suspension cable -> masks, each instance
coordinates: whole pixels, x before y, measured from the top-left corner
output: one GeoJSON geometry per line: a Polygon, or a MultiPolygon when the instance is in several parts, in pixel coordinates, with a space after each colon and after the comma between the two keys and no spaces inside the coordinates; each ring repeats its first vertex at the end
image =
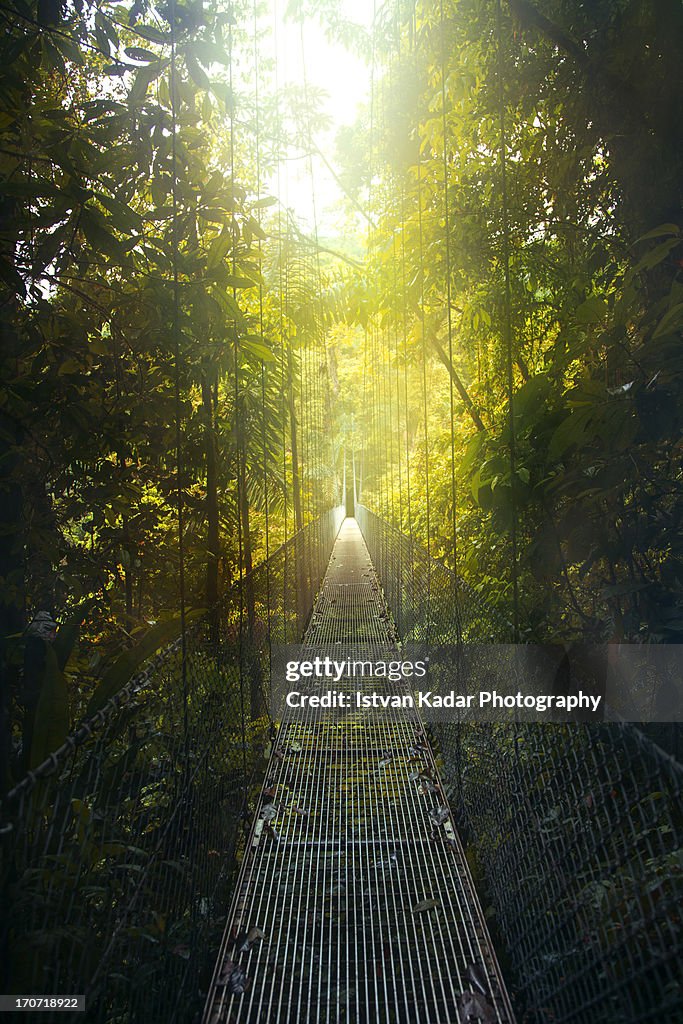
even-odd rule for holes
{"type": "MultiPolygon", "coordinates": [[[[270,546],[270,511],[268,469],[268,457],[266,421],[267,371],[265,360],[261,360],[261,416],[262,472],[264,495],[265,521],[265,557],[268,670],[268,714],[270,719],[272,706],[272,645],[271,628],[272,624],[270,546]]],[[[261,220],[261,172],[260,129],[259,60],[257,0],[253,2],[254,65],[255,135],[257,218],[260,228],[261,220]]],[[[264,336],[264,305],[263,284],[260,276],[258,290],[259,328],[261,340],[264,336]]],[[[258,265],[262,267],[262,241],[260,233],[258,239],[258,265]]]]}
{"type": "Polygon", "coordinates": [[[363,502],[363,492],[364,476],[366,469],[366,454],[368,433],[372,437],[372,421],[368,414],[369,401],[367,392],[368,382],[367,349],[368,336],[367,325],[364,325],[363,336],[363,384],[362,388],[363,400],[362,407],[363,411],[361,435],[361,443],[358,500],[361,505],[363,502]]]}
{"type": "Polygon", "coordinates": [[[422,380],[422,398],[424,457],[425,503],[426,535],[426,548],[431,562],[431,502],[430,479],[429,438],[429,415],[427,369],[426,332],[424,270],[424,254],[423,221],[421,195],[422,191],[421,168],[421,158],[418,152],[418,179],[417,184],[419,251],[420,312],[421,358],[422,380]]]}
{"type": "MultiPolygon", "coordinates": [[[[451,262],[450,214],[448,187],[448,133],[446,99],[446,76],[447,60],[445,34],[444,3],[440,0],[441,69],[441,105],[443,144],[442,162],[443,166],[444,207],[446,270],[447,322],[449,363],[451,371],[453,367],[452,293],[451,262]]],[[[455,452],[455,433],[454,429],[455,411],[453,376],[449,371],[450,444],[451,475],[452,531],[453,531],[452,546],[453,570],[457,577],[457,528],[455,452]]]]}
{"type": "MultiPolygon", "coordinates": [[[[417,186],[416,190],[418,221],[418,254],[420,329],[421,342],[422,400],[424,459],[426,548],[427,554],[426,607],[425,612],[426,628],[425,643],[429,645],[431,617],[431,501],[430,478],[428,395],[425,299],[424,250],[424,235],[422,193],[422,159],[419,130],[421,119],[419,93],[416,99],[417,151],[417,186]]],[[[415,59],[415,73],[419,72],[417,18],[417,4],[413,8],[415,59]]]]}
{"type": "Polygon", "coordinates": [[[313,378],[312,383],[313,403],[310,409],[309,424],[312,429],[312,445],[311,502],[313,515],[317,516],[319,510],[319,486],[315,488],[322,467],[321,446],[320,394],[318,366],[316,367],[316,351],[317,343],[324,342],[323,331],[323,286],[319,242],[319,227],[317,206],[316,183],[313,164],[313,141],[310,116],[309,90],[303,18],[299,24],[299,36],[305,105],[308,115],[306,127],[307,131],[307,159],[311,188],[311,198],[315,249],[314,253],[316,286],[313,306],[314,314],[314,333],[308,365],[308,373],[310,373],[310,364],[313,363],[313,378]]]}
{"type": "MultiPolygon", "coordinates": [[[[284,553],[285,565],[283,573],[283,629],[282,642],[287,643],[289,639],[288,590],[289,516],[287,459],[288,441],[287,437],[290,348],[291,342],[285,329],[285,299],[289,279],[285,269],[283,238],[283,208],[282,157],[280,144],[282,133],[282,118],[280,104],[279,59],[279,42],[278,29],[279,19],[278,0],[274,0],[273,6],[272,29],[274,52],[275,117],[277,144],[276,173],[278,204],[277,209],[277,246],[279,335],[281,340],[280,357],[280,395],[282,450],[282,474],[284,553]]],[[[294,510],[294,480],[292,476],[292,507],[294,510]]]]}
{"type": "MultiPolygon", "coordinates": [[[[401,230],[400,272],[401,290],[401,325],[402,343],[405,434],[406,490],[406,511],[409,541],[410,565],[410,593],[415,595],[415,577],[413,515],[411,495],[411,463],[409,417],[409,384],[408,361],[408,318],[407,295],[406,254],[406,221],[405,188],[403,176],[401,176],[399,210],[401,230]]],[[[399,21],[397,28],[397,58],[400,71],[401,66],[402,46],[401,26],[399,21]]]]}
{"type": "MultiPolygon", "coordinates": [[[[242,502],[242,492],[245,485],[242,455],[242,438],[239,424],[240,410],[239,325],[236,317],[233,322],[234,330],[234,411],[236,451],[236,491],[238,547],[238,588],[239,608],[238,631],[238,651],[240,707],[243,795],[243,805],[246,810],[247,794],[247,766],[244,679],[244,559],[242,502]]],[[[235,134],[233,72],[233,33],[232,28],[234,19],[231,5],[228,27],[228,50],[229,84],[230,94],[233,99],[230,110],[229,149],[229,158],[231,189],[234,196],[235,186],[235,134]]],[[[233,208],[232,217],[232,274],[236,276],[237,267],[236,258],[237,236],[235,213],[233,208]]],[[[233,302],[237,304],[237,289],[233,287],[233,302]]]]}
{"type": "Polygon", "coordinates": [[[178,252],[179,241],[178,218],[177,128],[176,98],[177,94],[176,43],[176,0],[171,0],[169,12],[171,21],[170,101],[171,105],[171,173],[172,233],[172,334],[173,338],[176,470],[177,529],[178,539],[178,572],[180,607],[181,643],[181,680],[183,696],[183,721],[186,762],[189,758],[188,741],[189,736],[186,613],[184,524],[183,465],[181,382],[180,311],[178,252]]]}
{"type": "Polygon", "coordinates": [[[507,184],[507,145],[503,75],[504,62],[502,32],[502,13],[500,0],[496,0],[497,70],[500,144],[499,151],[502,210],[504,289],[504,336],[506,357],[508,410],[511,520],[510,532],[511,548],[511,572],[513,592],[513,627],[515,640],[519,640],[519,597],[518,574],[516,486],[516,442],[514,412],[514,383],[512,341],[512,315],[509,230],[509,214],[507,184]]]}
{"type": "Polygon", "coordinates": [[[409,417],[409,385],[408,362],[408,347],[407,343],[408,327],[406,268],[406,238],[405,209],[405,195],[402,182],[401,187],[401,289],[402,323],[403,384],[404,396],[405,439],[406,479],[406,510],[409,536],[412,543],[413,535],[413,529],[411,499],[411,467],[409,417]]]}

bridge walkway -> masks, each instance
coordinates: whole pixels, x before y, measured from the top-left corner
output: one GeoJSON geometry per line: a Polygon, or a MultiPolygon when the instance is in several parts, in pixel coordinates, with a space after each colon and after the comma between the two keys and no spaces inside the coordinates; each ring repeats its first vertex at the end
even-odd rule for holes
{"type": "MultiPolygon", "coordinates": [[[[434,756],[416,711],[397,709],[389,711],[365,711],[334,717],[313,711],[292,713],[283,720],[269,765],[206,1003],[204,1024],[286,1024],[354,1022],[400,1024],[512,1024],[513,1016],[460,840],[455,832],[434,756]]],[[[399,658],[398,638],[356,520],[344,520],[304,640],[304,658],[334,647],[336,657],[399,658]]],[[[348,679],[321,688],[396,692],[397,684],[348,679]]]]}

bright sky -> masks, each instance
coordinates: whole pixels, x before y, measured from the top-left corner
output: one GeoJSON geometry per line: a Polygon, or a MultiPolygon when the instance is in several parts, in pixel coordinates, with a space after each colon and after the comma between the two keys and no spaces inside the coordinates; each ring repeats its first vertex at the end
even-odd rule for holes
{"type": "MultiPolygon", "coordinates": [[[[303,30],[304,65],[303,60],[300,24],[283,20],[287,0],[271,0],[271,9],[277,19],[278,47],[278,78],[281,87],[289,83],[328,94],[321,108],[331,121],[330,129],[314,134],[314,142],[334,166],[335,136],[340,126],[355,123],[358,104],[370,98],[371,69],[364,61],[348,51],[343,44],[329,41],[317,21],[310,19],[305,22],[303,30]]],[[[328,235],[339,229],[340,217],[338,211],[340,189],[321,158],[315,154],[310,162],[307,158],[285,161],[280,170],[280,198],[284,205],[292,209],[304,229],[312,232],[317,218],[318,231],[328,235]],[[313,180],[311,184],[311,161],[313,180]]],[[[374,0],[342,0],[342,11],[345,18],[367,28],[372,24],[374,0]]],[[[274,180],[269,186],[276,193],[277,186],[274,180]]]]}

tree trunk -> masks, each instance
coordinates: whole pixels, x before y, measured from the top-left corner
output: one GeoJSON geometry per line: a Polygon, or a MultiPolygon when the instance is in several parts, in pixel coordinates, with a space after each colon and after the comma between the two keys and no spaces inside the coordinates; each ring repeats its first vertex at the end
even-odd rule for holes
{"type": "Polygon", "coordinates": [[[240,459],[238,488],[239,492],[240,511],[243,539],[243,561],[244,571],[247,575],[251,574],[253,566],[253,556],[250,533],[250,514],[246,482],[245,464],[245,452],[243,447],[240,459]]]}
{"type": "Polygon", "coordinates": [[[293,377],[293,362],[291,349],[288,349],[288,400],[290,427],[290,437],[292,456],[292,476],[293,498],[295,521],[295,528],[297,532],[303,528],[300,475],[298,449],[297,425],[293,377]]]}
{"type": "Polygon", "coordinates": [[[205,598],[207,607],[212,609],[218,598],[218,578],[220,550],[217,472],[216,439],[213,418],[213,403],[211,383],[205,366],[202,373],[202,401],[204,425],[206,479],[206,497],[205,501],[206,521],[206,543],[207,551],[205,589],[205,598]]]}
{"type": "Polygon", "coordinates": [[[25,624],[23,602],[24,583],[22,493],[18,472],[20,460],[18,454],[22,441],[20,428],[0,410],[0,466],[2,470],[2,500],[0,504],[0,579],[3,583],[0,598],[0,797],[10,788],[11,771],[11,695],[19,693],[19,660],[13,653],[11,642],[7,638],[22,633],[25,624]],[[14,443],[8,441],[13,436],[14,443]]]}
{"type": "MultiPolygon", "coordinates": [[[[125,557],[122,559],[123,567],[124,595],[126,622],[126,629],[130,630],[132,625],[133,613],[133,556],[128,517],[125,513],[122,518],[121,546],[125,557]]],[[[124,454],[118,452],[118,462],[121,478],[121,486],[125,483],[126,467],[126,458],[124,454]]]]}
{"type": "Polygon", "coordinates": [[[262,676],[259,647],[261,635],[256,613],[256,599],[253,576],[253,556],[250,526],[250,512],[246,476],[246,443],[242,425],[238,423],[238,442],[240,449],[238,476],[238,494],[242,535],[242,544],[244,580],[244,597],[246,605],[247,619],[246,655],[244,659],[250,688],[250,709],[252,721],[264,714],[262,676]]]}

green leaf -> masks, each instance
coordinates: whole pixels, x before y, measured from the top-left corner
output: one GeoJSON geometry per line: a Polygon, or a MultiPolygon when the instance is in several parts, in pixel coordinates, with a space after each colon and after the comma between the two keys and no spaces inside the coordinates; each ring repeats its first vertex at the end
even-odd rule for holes
{"type": "Polygon", "coordinates": [[[471,478],[470,485],[471,492],[475,502],[478,503],[480,490],[482,486],[481,475],[481,470],[477,469],[471,478]]]}
{"type": "Polygon", "coordinates": [[[484,431],[479,431],[469,441],[463,457],[458,468],[459,474],[462,478],[467,478],[474,468],[475,464],[479,462],[485,446],[487,435],[484,431]]]}
{"type": "Polygon", "coordinates": [[[87,613],[95,603],[96,598],[89,598],[79,604],[63,625],[59,627],[53,646],[59,669],[64,670],[74,647],[78,640],[81,625],[87,613]]]}
{"type": "Polygon", "coordinates": [[[66,35],[62,35],[52,34],[51,41],[53,45],[66,59],[71,61],[74,65],[81,66],[86,62],[83,53],[75,41],[66,35]]]}
{"type": "Polygon", "coordinates": [[[149,220],[162,221],[172,219],[175,210],[171,204],[167,204],[156,208],[149,212],[147,216],[149,220]]]}
{"type": "Polygon", "coordinates": [[[171,43],[171,33],[165,33],[154,27],[150,26],[143,26],[137,25],[134,30],[137,35],[144,39],[157,43],[171,43]]]}
{"type": "Polygon", "coordinates": [[[239,306],[230,294],[229,296],[221,287],[212,287],[211,291],[211,295],[227,315],[235,320],[242,321],[243,314],[239,306]]]}
{"type": "Polygon", "coordinates": [[[222,282],[226,287],[236,288],[239,289],[257,287],[257,283],[247,278],[236,275],[229,274],[225,276],[222,282]]]}
{"type": "Polygon", "coordinates": [[[247,339],[242,339],[240,344],[241,348],[257,356],[260,360],[268,362],[275,360],[275,356],[271,349],[261,342],[247,339]]]}
{"type": "Polygon", "coordinates": [[[546,374],[538,373],[523,384],[514,394],[514,407],[515,417],[520,419],[523,425],[525,420],[535,420],[541,414],[550,395],[552,388],[552,382],[546,374]]]}
{"type": "MultiPolygon", "coordinates": [[[[106,806],[109,798],[113,795],[121,792],[122,784],[126,776],[132,773],[139,755],[153,740],[153,736],[147,735],[134,741],[117,760],[105,770],[98,794],[98,802],[100,806],[106,806]]],[[[127,791],[129,794],[131,788],[127,787],[127,791]]]]}
{"type": "Polygon", "coordinates": [[[144,223],[142,217],[128,205],[101,192],[96,192],[95,195],[97,199],[113,216],[117,228],[124,230],[132,229],[142,230],[144,223]]]}
{"type": "Polygon", "coordinates": [[[552,436],[548,449],[548,459],[551,461],[562,456],[565,451],[571,447],[579,445],[583,442],[593,409],[589,407],[574,411],[562,421],[552,436]]]}
{"type": "Polygon", "coordinates": [[[189,75],[199,88],[207,90],[211,89],[211,81],[206,73],[191,53],[187,52],[185,56],[186,64],[189,75]]]}
{"type": "Polygon", "coordinates": [[[669,253],[681,243],[681,238],[678,236],[668,239],[647,252],[638,263],[635,268],[636,271],[648,270],[652,269],[661,263],[668,257],[669,253]]]}
{"type": "Polygon", "coordinates": [[[653,334],[653,338],[657,338],[673,332],[683,325],[683,302],[675,305],[665,314],[653,334]]]}
{"type": "Polygon", "coordinates": [[[221,102],[228,113],[232,112],[234,104],[234,96],[228,85],[225,82],[215,81],[212,84],[211,90],[218,100],[221,102]]]}
{"type": "Polygon", "coordinates": [[[134,80],[128,95],[128,101],[129,105],[134,106],[142,103],[146,96],[149,85],[157,78],[158,78],[168,65],[169,61],[165,60],[152,65],[140,69],[136,72],[134,80]]]}
{"type": "Polygon", "coordinates": [[[671,223],[663,223],[640,237],[636,241],[638,242],[665,236],[678,235],[680,234],[680,230],[677,224],[671,223]]]}
{"type": "Polygon", "coordinates": [[[122,258],[123,252],[121,242],[108,229],[105,218],[96,211],[84,206],[81,217],[80,224],[90,244],[97,250],[116,259],[122,258]]]}
{"type": "Polygon", "coordinates": [[[597,296],[591,296],[576,308],[575,314],[577,322],[581,324],[586,324],[598,322],[604,319],[608,311],[608,306],[604,298],[597,296]]]}
{"type": "Polygon", "coordinates": [[[250,231],[257,239],[266,240],[267,236],[261,227],[257,219],[252,216],[246,221],[244,229],[245,231],[245,240],[247,236],[247,232],[250,231]]]}
{"type": "Polygon", "coordinates": [[[111,42],[117,45],[118,43],[118,34],[114,25],[110,18],[106,17],[100,10],[95,15],[95,23],[111,42]]]}
{"type": "MultiPolygon", "coordinates": [[[[117,693],[130,681],[142,664],[158,650],[178,637],[180,633],[180,618],[176,617],[153,626],[138,644],[118,657],[113,665],[107,670],[92,696],[86,711],[87,716],[93,715],[113,696],[117,693]]],[[[200,609],[187,614],[185,621],[189,624],[205,613],[200,609]]]]}
{"type": "Polygon", "coordinates": [[[192,54],[206,66],[212,63],[218,63],[229,67],[229,57],[226,49],[208,40],[199,40],[192,43],[192,54]]]}
{"type": "Polygon", "coordinates": [[[80,363],[74,358],[70,357],[61,362],[57,371],[60,376],[68,376],[81,372],[82,368],[80,363]]]}
{"type": "Polygon", "coordinates": [[[139,47],[126,47],[124,52],[131,58],[138,61],[154,62],[160,59],[158,55],[146,49],[139,47]]]}
{"type": "Polygon", "coordinates": [[[212,242],[208,253],[206,266],[208,270],[212,270],[221,263],[230,249],[233,237],[232,232],[226,227],[221,232],[212,242]]]}
{"type": "Polygon", "coordinates": [[[49,755],[63,744],[69,732],[69,718],[68,693],[65,678],[59,666],[57,655],[52,645],[44,642],[45,653],[43,677],[40,696],[36,710],[29,762],[29,767],[33,769],[43,762],[49,755]]]}

